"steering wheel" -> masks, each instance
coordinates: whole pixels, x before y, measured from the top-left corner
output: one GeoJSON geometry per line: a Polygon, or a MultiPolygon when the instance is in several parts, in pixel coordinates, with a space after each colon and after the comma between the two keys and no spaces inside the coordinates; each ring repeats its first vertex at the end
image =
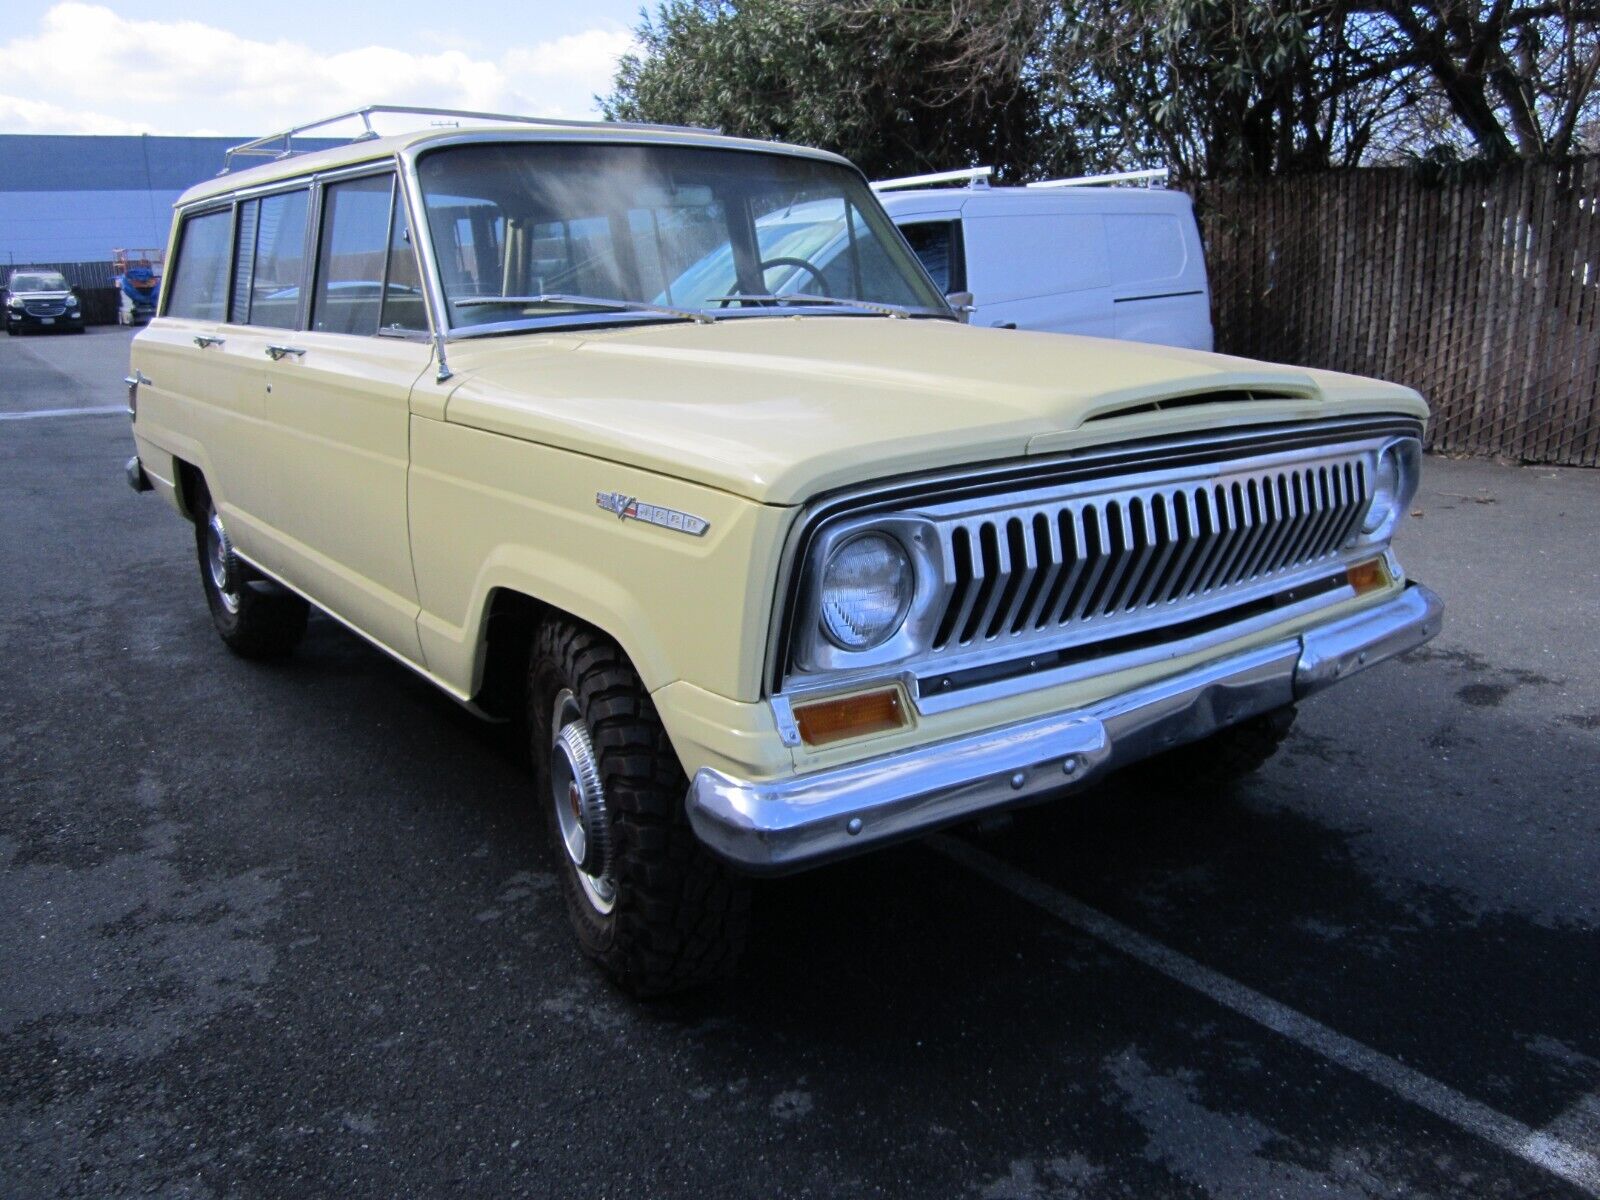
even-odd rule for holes
{"type": "MultiPolygon", "coordinates": [[[[802,258],[789,256],[780,256],[760,261],[758,265],[765,287],[765,273],[774,267],[787,266],[795,267],[808,273],[821,285],[821,293],[825,295],[829,294],[829,283],[822,269],[802,258]]],[[[738,295],[721,298],[719,308],[726,308],[739,299],[738,295]]]]}
{"type": "Polygon", "coordinates": [[[765,275],[768,270],[780,266],[789,266],[798,268],[810,274],[820,285],[821,294],[829,295],[829,283],[822,269],[805,259],[791,256],[781,256],[761,261],[759,267],[765,283],[765,275]]]}

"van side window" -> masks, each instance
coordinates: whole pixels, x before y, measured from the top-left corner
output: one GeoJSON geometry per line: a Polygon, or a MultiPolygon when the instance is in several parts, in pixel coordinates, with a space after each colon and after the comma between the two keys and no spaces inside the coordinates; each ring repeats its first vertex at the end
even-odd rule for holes
{"type": "Polygon", "coordinates": [[[385,330],[428,331],[428,323],[421,277],[410,234],[403,194],[397,188],[394,196],[388,255],[386,286],[380,317],[381,328],[385,330]]]}
{"type": "Polygon", "coordinates": [[[901,228],[916,255],[942,292],[948,294],[965,290],[966,286],[964,255],[962,251],[961,224],[960,220],[939,220],[904,224],[901,228]]]}
{"type": "Polygon", "coordinates": [[[185,219],[180,239],[174,274],[170,282],[167,316],[214,321],[224,320],[228,285],[229,259],[229,241],[232,223],[232,212],[225,210],[185,219]]]}
{"type": "Polygon", "coordinates": [[[304,258],[309,192],[304,189],[248,201],[241,205],[234,294],[231,321],[276,328],[296,327],[305,265],[304,258]]]}
{"type": "Polygon", "coordinates": [[[378,329],[383,292],[394,184],[393,175],[380,175],[331,184],[325,190],[311,323],[312,330],[348,334],[373,335],[378,329]]]}

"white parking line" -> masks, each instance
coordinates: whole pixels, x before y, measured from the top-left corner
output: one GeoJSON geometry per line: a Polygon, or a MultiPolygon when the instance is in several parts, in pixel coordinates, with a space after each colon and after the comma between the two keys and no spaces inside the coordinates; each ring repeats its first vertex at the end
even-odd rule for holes
{"type": "Polygon", "coordinates": [[[1578,1187],[1591,1196],[1600,1197],[1600,1156],[1564,1138],[1579,1122],[1559,1122],[1539,1131],[1459,1092],[1442,1083],[1172,949],[965,842],[944,835],[927,839],[931,848],[1018,897],[1148,967],[1428,1111],[1448,1123],[1578,1187]]]}
{"type": "Polygon", "coordinates": [[[94,407],[50,409],[30,411],[0,413],[0,421],[8,421],[91,415],[126,414],[127,410],[124,405],[94,407]]]}

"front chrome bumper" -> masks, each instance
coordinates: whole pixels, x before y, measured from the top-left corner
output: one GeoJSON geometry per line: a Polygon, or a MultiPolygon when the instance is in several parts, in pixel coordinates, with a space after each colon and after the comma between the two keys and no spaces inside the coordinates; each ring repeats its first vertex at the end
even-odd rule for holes
{"type": "Polygon", "coordinates": [[[1396,597],[1370,609],[1259,648],[1221,659],[1077,710],[915,748],[839,768],[767,782],[742,782],[710,768],[699,770],[690,787],[686,806],[693,830],[714,853],[748,872],[775,873],[801,868],[969,818],[987,810],[1033,802],[1099,778],[1108,772],[1300,699],[1358,671],[1427,642],[1441,629],[1443,605],[1431,590],[1413,583],[1396,597]]]}

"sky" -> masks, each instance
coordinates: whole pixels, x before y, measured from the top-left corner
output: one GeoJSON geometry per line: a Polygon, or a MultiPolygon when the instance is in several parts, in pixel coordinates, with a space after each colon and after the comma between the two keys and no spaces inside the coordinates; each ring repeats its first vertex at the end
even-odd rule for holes
{"type": "Polygon", "coordinates": [[[560,117],[598,117],[594,95],[609,91],[616,61],[629,47],[642,0],[386,0],[382,5],[325,0],[208,0],[204,3],[151,0],[0,0],[0,133],[256,135],[371,103],[412,104],[560,117]]]}

